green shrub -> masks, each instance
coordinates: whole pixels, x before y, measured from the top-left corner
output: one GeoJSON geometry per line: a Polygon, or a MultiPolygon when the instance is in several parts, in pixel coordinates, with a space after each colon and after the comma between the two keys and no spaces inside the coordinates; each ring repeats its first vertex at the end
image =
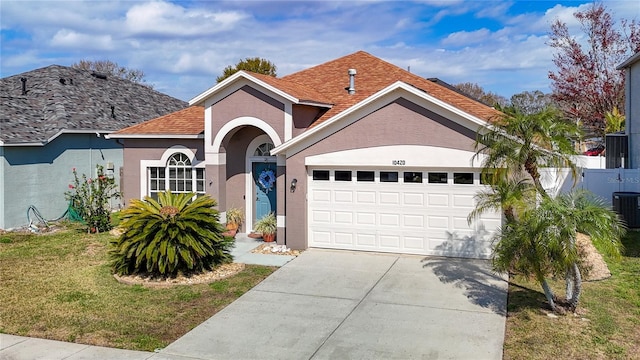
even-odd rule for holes
{"type": "Polygon", "coordinates": [[[69,191],[65,192],[66,199],[70,202],[70,206],[77,214],[87,226],[87,231],[92,233],[109,231],[112,227],[110,220],[110,211],[108,207],[110,199],[114,198],[118,198],[122,195],[116,190],[115,178],[105,175],[103,166],[97,164],[96,169],[97,174],[96,178],[88,178],[84,173],[80,178],[75,168],[71,169],[75,180],[69,186],[69,191]]]}
{"type": "Polygon", "coordinates": [[[210,196],[202,196],[191,202],[194,194],[172,194],[170,191],[158,194],[158,201],[148,197],[143,200],[132,200],[130,206],[121,212],[121,221],[120,226],[124,231],[120,237],[112,241],[109,252],[114,273],[122,275],[137,274],[165,277],[172,277],[180,273],[185,274],[201,272],[211,269],[218,265],[233,261],[230,252],[234,239],[221,235],[225,230],[219,222],[219,212],[213,208],[218,204],[210,196]]]}

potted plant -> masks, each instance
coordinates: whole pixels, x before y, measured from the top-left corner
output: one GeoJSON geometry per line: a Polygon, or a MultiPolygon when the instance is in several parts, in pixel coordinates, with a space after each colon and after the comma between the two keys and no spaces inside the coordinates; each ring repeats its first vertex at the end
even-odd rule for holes
{"type": "Polygon", "coordinates": [[[258,220],[254,226],[254,230],[262,235],[263,240],[266,242],[272,242],[275,240],[277,229],[277,220],[275,214],[272,212],[258,220]]]}
{"type": "Polygon", "coordinates": [[[226,211],[227,229],[233,229],[237,230],[238,229],[242,226],[244,219],[244,211],[240,208],[230,208],[226,211]]]}
{"type": "Polygon", "coordinates": [[[244,219],[244,211],[240,208],[229,208],[226,212],[226,221],[227,219],[226,227],[229,233],[232,233],[234,237],[238,230],[242,226],[244,219]]]}

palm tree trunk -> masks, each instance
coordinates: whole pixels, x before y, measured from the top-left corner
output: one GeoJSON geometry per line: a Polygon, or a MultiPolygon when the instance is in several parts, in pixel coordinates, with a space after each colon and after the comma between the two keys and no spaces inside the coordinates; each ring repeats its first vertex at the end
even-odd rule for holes
{"type": "Polygon", "coordinates": [[[557,312],[557,307],[554,300],[555,296],[546,279],[543,277],[538,276],[538,280],[542,287],[544,291],[544,293],[551,308],[554,312],[557,312]]]}
{"type": "Polygon", "coordinates": [[[566,298],[568,301],[573,298],[574,284],[574,279],[573,268],[567,270],[565,279],[566,289],[566,298]]]}
{"type": "Polygon", "coordinates": [[[524,167],[526,172],[531,176],[535,187],[539,194],[544,198],[550,197],[549,196],[546,191],[542,185],[540,180],[541,176],[538,170],[538,166],[535,160],[530,158],[525,161],[524,167]]]}
{"type": "Polygon", "coordinates": [[[572,266],[572,271],[573,277],[572,281],[573,285],[573,289],[571,298],[568,297],[569,306],[572,312],[575,312],[579,302],[579,298],[581,294],[582,286],[582,280],[580,271],[576,262],[572,266]]]}

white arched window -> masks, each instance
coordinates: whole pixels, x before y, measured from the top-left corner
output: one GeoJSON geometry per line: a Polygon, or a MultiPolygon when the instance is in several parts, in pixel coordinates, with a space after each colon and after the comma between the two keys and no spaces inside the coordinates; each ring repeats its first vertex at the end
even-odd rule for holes
{"type": "Polygon", "coordinates": [[[254,153],[254,156],[270,156],[270,152],[274,147],[274,145],[270,143],[263,143],[257,147],[254,153]]]}
{"type": "Polygon", "coordinates": [[[205,168],[194,168],[188,156],[181,152],[177,152],[168,159],[165,167],[148,167],[148,195],[154,199],[158,198],[157,194],[166,190],[170,190],[174,193],[185,193],[194,192],[199,196],[205,194],[205,188],[204,184],[205,178],[205,168]]]}

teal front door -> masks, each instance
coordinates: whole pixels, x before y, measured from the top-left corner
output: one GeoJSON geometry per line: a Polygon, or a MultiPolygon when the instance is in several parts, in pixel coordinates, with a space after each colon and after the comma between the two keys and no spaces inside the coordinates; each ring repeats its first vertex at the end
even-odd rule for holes
{"type": "Polygon", "coordinates": [[[253,178],[256,195],[255,199],[255,211],[254,222],[271,212],[276,213],[276,186],[275,182],[276,178],[276,163],[262,162],[260,163],[253,163],[253,178]]]}

